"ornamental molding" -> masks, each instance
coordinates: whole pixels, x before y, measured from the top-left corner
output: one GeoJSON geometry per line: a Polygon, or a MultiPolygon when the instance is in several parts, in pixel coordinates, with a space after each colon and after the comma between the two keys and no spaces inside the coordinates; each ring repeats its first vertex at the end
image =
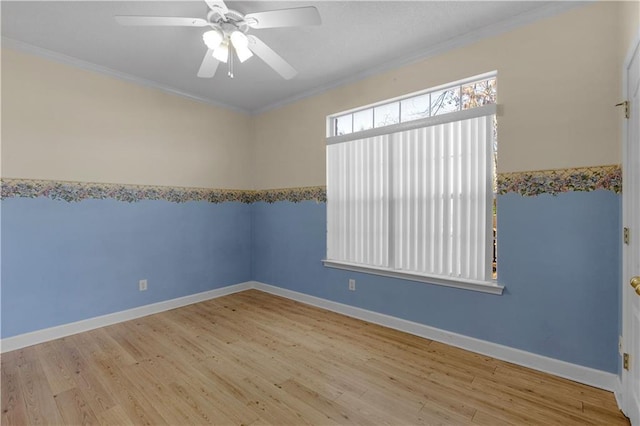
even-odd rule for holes
{"type": "MultiPolygon", "coordinates": [[[[0,182],[0,199],[19,198],[38,198],[42,197],[70,202],[77,202],[87,199],[110,199],[127,202],[136,202],[144,200],[159,200],[180,203],[194,201],[203,201],[212,203],[237,202],[248,204],[256,202],[272,203],[281,201],[298,202],[307,201],[326,202],[326,186],[317,186],[259,190],[241,190],[156,186],[45,180],[2,178],[0,182]]],[[[497,191],[499,195],[514,193],[524,196],[535,196],[545,194],[555,195],[566,192],[581,191],[608,190],[620,195],[622,191],[622,170],[620,165],[601,166],[520,172],[499,173],[497,180],[497,191]]]]}
{"type": "Polygon", "coordinates": [[[326,202],[326,186],[314,186],[312,187],[303,187],[291,188],[277,189],[261,190],[255,191],[255,201],[260,201],[268,203],[273,203],[279,201],[285,201],[296,202],[307,201],[326,202]]]}
{"type": "Polygon", "coordinates": [[[620,195],[622,191],[622,170],[620,165],[599,166],[561,169],[520,172],[498,173],[497,191],[499,195],[515,193],[525,196],[534,196],[544,194],[556,195],[560,193],[579,191],[588,192],[596,190],[608,190],[620,195]]]}
{"type": "Polygon", "coordinates": [[[271,203],[278,201],[298,202],[311,200],[326,202],[326,191],[325,186],[262,190],[258,191],[250,190],[216,189],[180,187],[77,182],[71,181],[42,180],[3,178],[0,181],[1,188],[0,199],[17,198],[38,198],[42,197],[70,202],[77,202],[88,199],[110,199],[127,202],[136,202],[144,200],[160,200],[179,203],[194,201],[203,201],[212,203],[233,202],[239,202],[248,204],[261,201],[271,203]]]}

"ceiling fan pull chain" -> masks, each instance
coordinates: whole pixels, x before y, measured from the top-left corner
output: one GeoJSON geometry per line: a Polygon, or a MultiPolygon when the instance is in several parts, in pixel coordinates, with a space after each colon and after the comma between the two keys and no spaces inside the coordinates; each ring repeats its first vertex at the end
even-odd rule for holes
{"type": "Polygon", "coordinates": [[[234,62],[233,47],[231,43],[229,43],[228,55],[228,65],[229,63],[228,70],[228,75],[230,78],[234,78],[233,67],[234,62]]]}

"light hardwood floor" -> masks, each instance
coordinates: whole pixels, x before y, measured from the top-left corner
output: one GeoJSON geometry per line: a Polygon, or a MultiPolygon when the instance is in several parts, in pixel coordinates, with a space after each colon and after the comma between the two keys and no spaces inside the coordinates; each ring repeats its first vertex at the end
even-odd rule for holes
{"type": "Polygon", "coordinates": [[[629,424],[617,408],[611,393],[483,356],[260,292],[252,290],[2,354],[1,363],[2,425],[51,424],[171,424],[176,425],[213,424],[272,424],[276,425],[373,424],[403,425],[434,424],[529,424],[560,425],[581,424],[629,424]]]}

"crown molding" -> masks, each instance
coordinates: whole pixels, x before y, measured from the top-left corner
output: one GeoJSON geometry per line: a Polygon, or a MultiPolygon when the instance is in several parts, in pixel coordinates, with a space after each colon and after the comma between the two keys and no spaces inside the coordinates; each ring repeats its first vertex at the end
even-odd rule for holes
{"type": "Polygon", "coordinates": [[[218,107],[249,115],[257,115],[325,92],[366,78],[403,67],[451,50],[465,46],[489,37],[498,35],[545,18],[554,16],[581,5],[592,3],[596,0],[578,1],[555,1],[544,7],[517,15],[498,23],[475,30],[405,56],[394,58],[383,64],[315,88],[253,110],[249,110],[188,93],[154,81],[138,77],[60,53],[46,49],[4,36],[1,37],[2,48],[7,48],[23,52],[82,69],[106,75],[135,84],[159,90],[163,92],[218,107]]]}
{"type": "Polygon", "coordinates": [[[542,19],[557,15],[579,6],[592,3],[596,0],[556,1],[542,8],[520,14],[495,24],[484,27],[450,39],[424,49],[402,57],[392,58],[384,64],[354,74],[346,78],[334,81],[328,84],[306,91],[285,99],[251,111],[251,115],[258,115],[273,109],[279,108],[284,106],[364,79],[373,76],[401,68],[449,51],[472,44],[486,38],[502,34],[542,19]]]}
{"type": "Polygon", "coordinates": [[[39,57],[81,69],[94,72],[112,77],[138,85],[162,91],[169,94],[178,96],[217,107],[245,114],[251,114],[248,110],[219,102],[206,98],[191,94],[157,82],[128,74],[70,56],[33,45],[14,39],[2,35],[1,40],[2,49],[7,48],[39,57]]]}

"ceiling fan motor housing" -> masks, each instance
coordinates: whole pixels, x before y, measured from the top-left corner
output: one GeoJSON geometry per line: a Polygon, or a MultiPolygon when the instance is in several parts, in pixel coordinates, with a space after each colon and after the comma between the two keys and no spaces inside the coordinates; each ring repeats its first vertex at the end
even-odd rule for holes
{"type": "Polygon", "coordinates": [[[243,14],[233,10],[229,10],[225,13],[218,10],[210,10],[207,16],[208,21],[210,26],[215,29],[220,29],[225,35],[229,35],[235,31],[240,31],[246,34],[249,29],[249,24],[245,20],[243,14]]]}

